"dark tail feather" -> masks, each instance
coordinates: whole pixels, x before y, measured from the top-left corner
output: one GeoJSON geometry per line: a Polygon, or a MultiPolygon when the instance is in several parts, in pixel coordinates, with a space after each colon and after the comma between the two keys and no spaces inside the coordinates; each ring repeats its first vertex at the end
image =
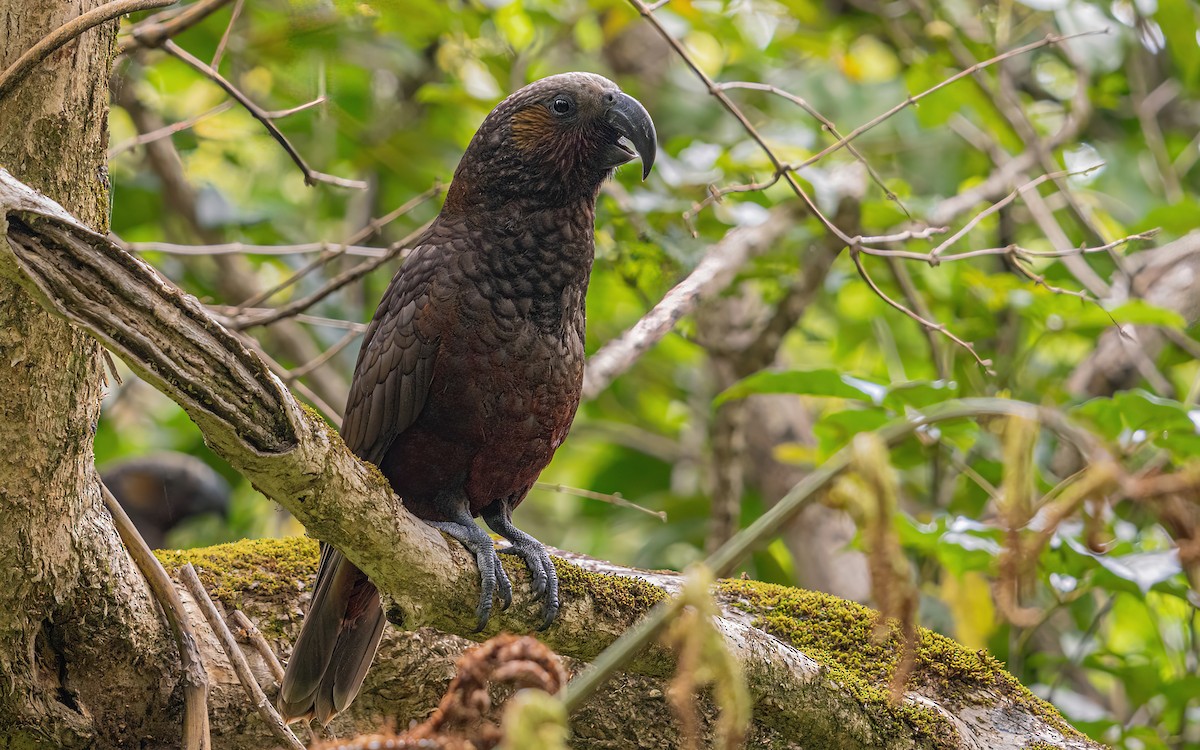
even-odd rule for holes
{"type": "Polygon", "coordinates": [[[377,648],[385,620],[377,591],[364,574],[332,547],[322,544],[321,557],[312,603],[287,665],[278,700],[279,709],[285,720],[314,716],[325,725],[339,712],[345,709],[357,694],[377,648]]]}

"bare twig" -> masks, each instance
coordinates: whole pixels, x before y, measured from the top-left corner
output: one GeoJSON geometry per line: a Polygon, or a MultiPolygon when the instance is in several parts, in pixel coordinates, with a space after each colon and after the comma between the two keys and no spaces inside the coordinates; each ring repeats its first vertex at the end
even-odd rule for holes
{"type": "MultiPolygon", "coordinates": [[[[1054,215],[1052,210],[1037,191],[1031,191],[1024,195],[1024,201],[1032,216],[1055,250],[1065,252],[1072,249],[1073,245],[1054,215]]],[[[1011,159],[990,134],[985,133],[964,118],[953,122],[953,129],[978,148],[982,148],[999,168],[998,172],[1004,171],[1004,167],[1011,159]]],[[[1109,284],[1084,260],[1072,253],[1062,255],[1064,265],[1093,296],[1101,298],[1108,296],[1109,284]]],[[[1023,171],[1007,170],[1013,180],[1020,184],[1030,181],[1023,171]]],[[[1030,145],[1031,153],[1036,153],[1030,145]]]]}
{"type": "Polygon", "coordinates": [[[1047,46],[1058,45],[1065,41],[1082,37],[1107,33],[1103,31],[1087,31],[1069,35],[1048,35],[1041,40],[1014,49],[980,62],[969,65],[962,70],[934,86],[908,98],[885,112],[851,131],[848,135],[805,160],[791,168],[799,169],[812,164],[839,149],[909,106],[913,106],[922,99],[967,76],[975,75],[987,68],[1007,60],[1047,46]]]}
{"type": "Polygon", "coordinates": [[[284,676],[284,669],[277,656],[255,624],[240,610],[233,610],[232,618],[239,629],[244,631],[246,638],[257,650],[270,671],[277,684],[281,684],[284,676]]]}
{"type": "Polygon", "coordinates": [[[319,252],[328,252],[336,248],[342,248],[344,255],[377,258],[385,256],[389,251],[385,248],[349,245],[328,241],[304,243],[288,245],[258,245],[236,242],[206,245],[186,245],[162,242],[127,242],[110,233],[109,238],[116,244],[129,252],[141,254],[149,252],[188,256],[209,256],[239,254],[274,256],[294,255],[319,252]]]}
{"type": "Polygon", "coordinates": [[[982,248],[943,256],[932,260],[929,254],[910,251],[884,249],[865,246],[858,247],[862,253],[878,257],[886,257],[927,262],[932,265],[988,256],[1009,255],[1027,260],[1038,259],[1058,259],[1079,255],[1106,252],[1131,242],[1152,239],[1161,231],[1157,228],[1148,231],[1126,236],[1102,245],[1091,247],[1075,247],[1062,250],[1032,250],[1016,245],[1001,247],[982,248]]]}
{"type": "Polygon", "coordinates": [[[241,303],[238,307],[254,307],[286,288],[296,283],[305,276],[322,267],[343,254],[345,248],[373,236],[386,226],[439,194],[441,190],[440,183],[415,196],[384,216],[371,221],[356,232],[342,244],[332,247],[321,255],[274,286],[252,296],[241,303]]]}
{"type": "Polygon", "coordinates": [[[991,360],[982,358],[976,350],[973,343],[965,341],[952,332],[943,324],[933,322],[893,299],[883,291],[869,274],[862,262],[861,255],[857,248],[851,248],[850,254],[859,274],[877,296],[884,300],[888,305],[901,312],[928,330],[938,332],[969,352],[976,361],[986,372],[991,373],[991,360]]]}
{"type": "Polygon", "coordinates": [[[64,24],[46,36],[22,55],[0,74],[0,100],[6,96],[41,62],[57,49],[91,29],[128,13],[163,7],[174,4],[177,0],[115,0],[90,11],[86,12],[64,24]]]}
{"type": "Polygon", "coordinates": [[[228,327],[238,330],[256,326],[264,326],[289,317],[312,306],[334,292],[395,258],[403,256],[424,233],[432,222],[427,222],[404,238],[392,245],[383,256],[357,265],[329,280],[318,289],[306,296],[266,313],[252,316],[244,315],[228,320],[228,327]]]}
{"type": "MultiPolygon", "coordinates": [[[[888,258],[887,263],[894,278],[909,305],[918,315],[927,320],[933,320],[932,312],[919,293],[906,266],[898,258],[888,258]]],[[[923,328],[928,340],[932,359],[938,379],[948,379],[950,375],[948,358],[936,333],[927,327],[923,328]]]]}
{"type": "Polygon", "coordinates": [[[845,146],[855,159],[861,163],[888,200],[895,202],[908,219],[912,219],[910,212],[896,194],[886,186],[883,179],[857,149],[839,133],[834,123],[813,107],[805,100],[773,85],[754,82],[737,81],[719,84],[722,89],[748,89],[768,92],[785,99],[797,105],[822,124],[822,128],[845,146]]]}
{"type": "Polygon", "coordinates": [[[361,335],[361,330],[351,330],[334,344],[326,349],[316,358],[288,372],[284,381],[290,383],[304,376],[313,370],[323,365],[343,350],[361,335]]]}
{"type": "Polygon", "coordinates": [[[673,49],[705,86],[709,93],[719,101],[758,145],[771,162],[777,174],[781,174],[792,190],[826,229],[848,245],[851,239],[821,212],[816,204],[766,142],[763,137],[745,115],[719,86],[701,68],[684,47],[681,42],[672,35],[653,14],[653,9],[640,0],[628,0],[631,4],[651,25],[673,49]]]}
{"type": "Polygon", "coordinates": [[[367,182],[343,178],[317,171],[311,168],[287,138],[273,122],[272,114],[261,108],[211,66],[192,55],[168,38],[161,43],[161,49],[175,57],[207,77],[223,89],[265,127],[268,132],[280,145],[304,175],[305,183],[311,186],[318,182],[346,188],[367,189],[367,182]]]}
{"type": "Polygon", "coordinates": [[[305,747],[286,725],[262,690],[250,669],[245,657],[198,577],[191,563],[187,563],[180,569],[180,578],[188,589],[220,642],[233,668],[255,707],[275,736],[286,746],[294,750],[305,750],[305,747]]]}
{"type": "MultiPolygon", "coordinates": [[[[911,95],[901,102],[866,123],[857,127],[845,136],[839,136],[833,131],[838,140],[798,164],[782,165],[785,171],[794,171],[808,167],[842,148],[849,148],[851,143],[860,136],[891,118],[904,109],[957,81],[1011,58],[1049,46],[1057,45],[1074,38],[1102,33],[1096,30],[1069,35],[1049,35],[1041,40],[1006,52],[970,66],[939,83],[915,95],[911,95]]],[[[693,216],[700,210],[730,193],[758,191],[774,185],[782,176],[783,170],[778,169],[768,181],[728,186],[712,190],[709,196],[690,210],[687,215],[693,216]]],[[[750,88],[770,91],[800,105],[816,117],[821,117],[801,99],[776,87],[744,82],[720,83],[723,88],[750,88]]],[[[951,217],[934,212],[932,220],[936,223],[947,223],[951,217]]],[[[1033,165],[1037,160],[1036,155],[1030,151],[1023,169],[1033,165]]],[[[969,201],[961,201],[968,207],[982,198],[974,198],[969,201]]],[[[885,194],[891,193],[885,187],[885,194]]]]}
{"type": "Polygon", "coordinates": [[[214,107],[194,116],[147,133],[141,134],[113,146],[108,152],[108,158],[111,159],[120,154],[131,149],[162,139],[191,128],[200,122],[230,109],[234,105],[232,101],[227,100],[214,107]]]}
{"type": "Polygon", "coordinates": [[[189,750],[208,750],[211,745],[207,702],[209,687],[208,678],[201,659],[194,631],[175,586],[126,513],[106,486],[100,481],[100,488],[105,505],[112,516],[117,530],[131,557],[145,578],[152,593],[162,608],[180,653],[181,665],[181,684],[185,700],[184,713],[184,749],[189,750]]]}
{"type": "Polygon", "coordinates": [[[539,481],[535,483],[535,488],[544,491],[570,495],[599,501],[639,511],[657,518],[665,523],[668,519],[665,511],[654,511],[632,502],[623,497],[621,493],[601,493],[580,488],[571,487],[558,483],[549,483],[539,481]]]}
{"type": "Polygon", "coordinates": [[[215,11],[227,4],[231,0],[201,0],[185,7],[169,18],[162,18],[163,14],[159,14],[138,23],[130,31],[129,36],[122,40],[118,46],[118,55],[124,55],[138,47],[153,48],[159,47],[168,39],[183,32],[201,22],[215,11]]]}
{"type": "Polygon", "coordinates": [[[1000,200],[992,204],[972,217],[964,226],[932,250],[929,255],[932,259],[942,255],[945,251],[973,229],[985,218],[994,214],[1011,203],[1025,191],[1033,189],[1045,182],[1065,173],[1052,173],[1043,175],[1018,187],[1000,200]]]}
{"type": "Polygon", "coordinates": [[[585,369],[583,396],[585,400],[593,398],[606,388],[612,380],[631,366],[634,361],[671,331],[679,320],[694,310],[699,299],[704,295],[725,288],[740,267],[756,254],[772,244],[791,227],[793,219],[791,212],[782,207],[773,209],[767,221],[758,226],[733,229],[711,247],[697,266],[686,278],[666,293],[660,301],[629,330],[607,343],[591,357],[585,369]]]}
{"type": "Polygon", "coordinates": [[[219,70],[224,51],[227,45],[234,27],[241,13],[244,4],[244,0],[236,0],[228,23],[211,61],[210,66],[215,70],[219,70]]]}

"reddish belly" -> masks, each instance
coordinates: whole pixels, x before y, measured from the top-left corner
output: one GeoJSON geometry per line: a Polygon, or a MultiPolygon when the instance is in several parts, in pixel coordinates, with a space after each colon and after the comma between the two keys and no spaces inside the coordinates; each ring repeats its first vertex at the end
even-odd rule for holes
{"type": "Polygon", "coordinates": [[[417,421],[394,442],[380,468],[411,512],[428,520],[446,520],[444,509],[453,497],[466,493],[473,516],[495,501],[506,501],[513,507],[521,501],[566,436],[578,405],[582,374],[581,357],[554,358],[537,355],[528,357],[497,356],[497,352],[445,352],[436,366],[427,401],[417,421]],[[498,357],[508,366],[496,367],[498,357]]]}

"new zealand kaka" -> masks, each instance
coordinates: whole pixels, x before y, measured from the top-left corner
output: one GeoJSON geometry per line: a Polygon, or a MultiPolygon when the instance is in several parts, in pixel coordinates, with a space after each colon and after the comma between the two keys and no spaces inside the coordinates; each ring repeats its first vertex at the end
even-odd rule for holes
{"type": "Polygon", "coordinates": [[[208,513],[228,515],[231,499],[231,489],[223,477],[199,458],[178,452],[162,452],[108,464],[101,471],[101,478],[151,548],[160,548],[164,543],[168,532],[187,518],[208,513]]]}
{"type": "MultiPolygon", "coordinates": [[[[521,557],[531,572],[534,595],[544,599],[544,629],[559,610],[557,572],[542,544],[513,525],[510,517],[565,438],[579,404],[584,366],[585,297],[594,251],[594,210],[599,188],[616,167],[640,156],[645,178],[656,156],[655,127],[643,106],[604,77],[585,73],[567,73],[539,80],[506,98],[485,118],[460,161],[439,216],[418,240],[381,300],[359,353],[342,429],[346,444],[362,458],[377,465],[410,512],[462,543],[475,557],[482,581],[477,628],[486,626],[495,593],[506,608],[513,593],[490,536],[473,521],[477,516],[512,545],[501,551],[521,557]]],[[[311,606],[287,666],[278,702],[285,718],[316,717],[323,725],[348,706],[358,692],[377,647],[385,620],[377,590],[364,574],[332,547],[323,544],[311,606]]]]}

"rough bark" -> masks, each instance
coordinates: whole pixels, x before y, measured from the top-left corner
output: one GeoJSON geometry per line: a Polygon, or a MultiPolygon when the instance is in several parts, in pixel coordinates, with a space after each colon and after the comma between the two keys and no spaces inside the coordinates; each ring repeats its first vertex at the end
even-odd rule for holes
{"type": "MultiPolygon", "coordinates": [[[[102,505],[93,466],[92,433],[100,410],[102,361],[96,340],[49,313],[12,281],[12,256],[0,257],[0,485],[0,651],[0,746],[117,746],[154,733],[150,726],[169,716],[173,649],[148,593],[124,551],[102,505]]],[[[107,79],[116,27],[115,21],[90,30],[51,55],[0,102],[0,163],[102,231],[107,225],[107,79]]],[[[0,71],[56,27],[101,4],[100,0],[42,3],[0,0],[0,71]]]]}
{"type": "MultiPolygon", "coordinates": [[[[1049,747],[1097,747],[1076,737],[1052,716],[1030,709],[1035,705],[1016,695],[995,699],[1013,684],[1010,677],[995,680],[983,693],[968,670],[958,674],[933,704],[929,689],[912,695],[905,710],[894,710],[871,691],[853,683],[856,677],[843,672],[833,679],[829,661],[816,662],[790,645],[784,634],[790,626],[804,624],[780,602],[769,614],[757,605],[777,597],[816,597],[808,618],[833,622],[844,615],[865,617],[868,625],[861,631],[870,638],[869,614],[861,607],[830,597],[740,581],[721,582],[714,591],[724,611],[719,625],[737,647],[754,685],[756,711],[747,746],[754,748],[1021,748],[1038,741],[1049,747]],[[788,668],[786,676],[763,669],[766,661],[788,668]],[[770,660],[755,659],[765,651],[774,654],[770,660]]],[[[317,546],[309,539],[251,541],[207,549],[159,553],[169,568],[188,560],[197,566],[209,592],[229,609],[239,608],[253,620],[279,653],[286,653],[298,630],[315,567],[317,546]]],[[[454,673],[453,662],[473,641],[428,627],[410,631],[388,626],[374,667],[357,702],[330,726],[339,738],[376,728],[385,720],[402,727],[429,715],[454,673]]],[[[666,750],[679,746],[679,729],[665,698],[669,676],[657,670],[652,673],[622,673],[571,719],[572,747],[582,750],[659,748],[666,750]]],[[[200,648],[212,681],[214,747],[258,749],[273,742],[267,727],[254,711],[225,656],[185,590],[180,589],[198,632],[200,648]]],[[[568,560],[594,578],[621,576],[616,587],[637,578],[665,591],[677,591],[683,583],[677,575],[622,568],[572,554],[568,560]]],[[[257,651],[247,644],[241,647],[269,696],[278,688],[257,651]]],[[[699,703],[706,731],[713,728],[718,709],[704,696],[699,703]]],[[[585,666],[581,660],[567,658],[568,671],[575,673],[585,666]]]]}
{"type": "MultiPolygon", "coordinates": [[[[339,547],[386,592],[390,620],[408,629],[430,626],[459,636],[473,630],[478,577],[467,553],[405,511],[377,470],[355,458],[325,421],[302,409],[263,364],[215,321],[195,299],[174,288],[145,263],[133,258],[0,169],[0,215],[7,218],[4,269],[45,306],[100,339],[146,380],[177,401],[204,432],[210,445],[268,496],[294,513],[313,534],[339,547]]],[[[732,582],[722,588],[727,614],[717,623],[746,671],[761,725],[799,746],[895,748],[922,747],[1010,747],[1033,738],[1056,747],[1092,747],[993,663],[930,635],[931,651],[905,704],[890,707],[879,684],[898,649],[871,642],[873,615],[867,610],[820,595],[732,582]],[[795,647],[818,621],[825,623],[841,645],[814,645],[827,659],[823,663],[795,647]],[[871,650],[880,654],[859,678],[831,652],[852,660],[871,650]]],[[[670,578],[588,563],[607,575],[596,575],[564,561],[559,564],[565,605],[556,624],[541,637],[566,657],[593,659],[671,587],[670,578]]],[[[527,633],[539,623],[538,606],[519,594],[514,607],[494,617],[485,636],[504,629],[527,633]]],[[[631,664],[631,672],[655,679],[671,673],[670,659],[654,647],[631,664]]],[[[399,680],[393,694],[413,689],[409,680],[381,665],[375,677],[399,680]]],[[[528,591],[525,570],[510,571],[518,592],[528,591]]]]}

